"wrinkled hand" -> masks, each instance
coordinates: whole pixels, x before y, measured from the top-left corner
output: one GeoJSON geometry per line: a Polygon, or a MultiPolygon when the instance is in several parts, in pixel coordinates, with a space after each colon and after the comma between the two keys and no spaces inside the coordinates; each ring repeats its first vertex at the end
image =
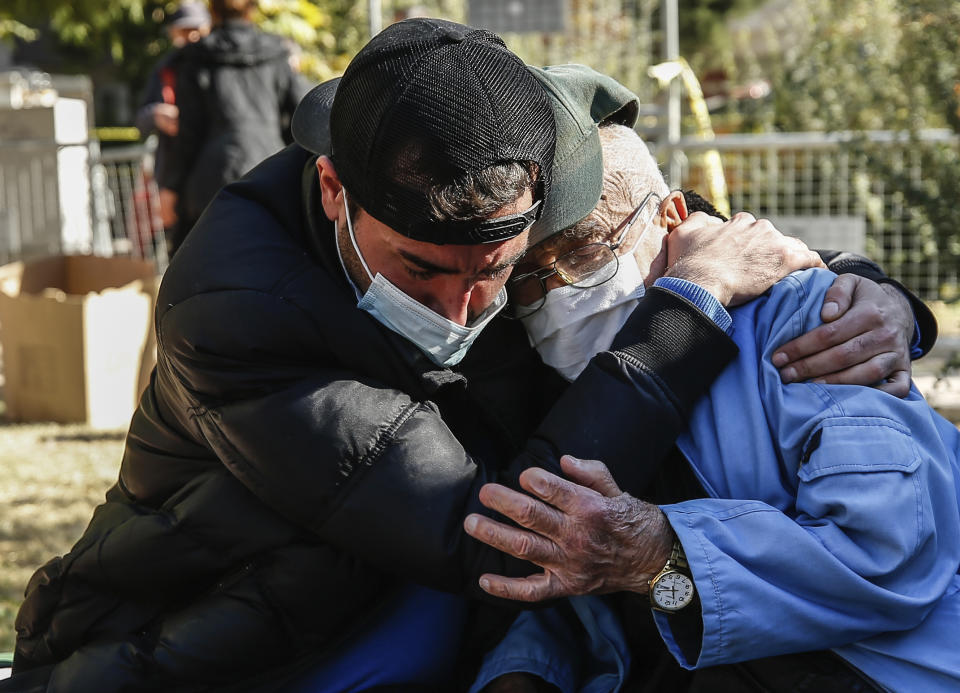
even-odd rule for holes
{"type": "Polygon", "coordinates": [[[173,137],[178,134],[179,126],[179,110],[177,106],[173,104],[163,103],[156,103],[153,108],[153,122],[157,130],[169,136],[173,137]]]}
{"type": "Polygon", "coordinates": [[[824,324],[782,346],[773,356],[773,364],[778,367],[784,383],[811,380],[828,383],[869,385],[901,397],[909,393],[911,372],[910,346],[915,328],[914,314],[905,296],[894,285],[881,285],[860,276],[845,274],[838,277],[826,294],[821,314],[824,324]]]}
{"type": "Polygon", "coordinates": [[[536,467],[521,473],[520,484],[532,497],[496,484],[487,484],[480,490],[480,501],[487,507],[501,513],[526,529],[509,526],[478,514],[469,514],[464,523],[467,534],[515,557],[532,562],[543,568],[543,572],[523,578],[509,578],[488,573],[480,577],[480,587],[494,596],[523,601],[537,601],[569,596],[627,591],[647,593],[649,580],[666,564],[672,547],[673,533],[665,516],[657,506],[646,503],[620,491],[603,463],[564,456],[561,460],[562,469],[571,482],[536,467]]]}
{"type": "Polygon", "coordinates": [[[751,214],[739,213],[727,223],[698,211],[691,215],[667,235],[667,268],[665,275],[689,280],[709,291],[725,306],[736,306],[758,296],[791,272],[812,267],[824,267],[822,260],[799,239],[785,236],[775,229],[768,220],[757,220],[751,214]]]}

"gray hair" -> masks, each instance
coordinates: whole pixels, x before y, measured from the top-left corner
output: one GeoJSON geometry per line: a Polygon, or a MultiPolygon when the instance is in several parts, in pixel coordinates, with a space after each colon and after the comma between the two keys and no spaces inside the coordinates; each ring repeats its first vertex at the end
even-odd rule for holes
{"type": "Polygon", "coordinates": [[[553,237],[563,241],[587,239],[595,240],[606,236],[611,229],[609,220],[629,214],[650,191],[656,193],[662,201],[670,191],[656,161],[643,140],[633,129],[619,124],[602,124],[599,130],[604,162],[604,182],[601,197],[593,211],[584,219],[553,237]]]}

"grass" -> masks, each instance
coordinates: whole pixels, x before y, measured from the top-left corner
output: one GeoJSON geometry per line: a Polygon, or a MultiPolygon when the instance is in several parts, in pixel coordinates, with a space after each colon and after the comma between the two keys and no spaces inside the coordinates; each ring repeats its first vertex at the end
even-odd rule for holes
{"type": "Polygon", "coordinates": [[[13,624],[26,584],[33,572],[50,558],[67,552],[84,530],[95,506],[102,502],[105,491],[116,481],[123,447],[123,432],[98,433],[80,425],[24,424],[20,425],[0,425],[0,566],[0,652],[12,650],[15,636],[13,624]]]}

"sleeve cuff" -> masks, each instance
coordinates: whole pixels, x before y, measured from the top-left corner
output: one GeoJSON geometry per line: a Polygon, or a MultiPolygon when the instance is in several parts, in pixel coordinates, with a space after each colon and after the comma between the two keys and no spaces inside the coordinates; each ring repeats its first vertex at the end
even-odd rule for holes
{"type": "Polygon", "coordinates": [[[732,330],[732,319],[730,315],[717,299],[710,293],[698,285],[685,279],[673,277],[660,277],[654,282],[654,286],[667,290],[684,298],[691,302],[717,325],[721,329],[729,335],[732,330]]]}

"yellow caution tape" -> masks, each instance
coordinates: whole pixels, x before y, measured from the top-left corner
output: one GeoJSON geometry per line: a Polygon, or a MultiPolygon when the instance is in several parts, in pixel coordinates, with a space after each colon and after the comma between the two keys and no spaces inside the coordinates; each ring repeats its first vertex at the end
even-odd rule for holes
{"type": "Polygon", "coordinates": [[[102,141],[125,142],[135,142],[141,140],[140,131],[135,127],[99,127],[91,129],[91,136],[102,141]]]}
{"type": "MultiPolygon", "coordinates": [[[[669,61],[652,66],[648,71],[651,77],[656,78],[662,87],[666,87],[674,78],[679,77],[687,93],[696,128],[696,133],[699,138],[706,141],[714,140],[715,136],[712,126],[709,113],[700,84],[696,76],[684,58],[680,57],[675,60],[669,61]]],[[[709,149],[704,152],[703,160],[704,170],[707,181],[708,196],[717,210],[726,217],[731,215],[729,199],[721,157],[717,149],[709,149]]]]}

